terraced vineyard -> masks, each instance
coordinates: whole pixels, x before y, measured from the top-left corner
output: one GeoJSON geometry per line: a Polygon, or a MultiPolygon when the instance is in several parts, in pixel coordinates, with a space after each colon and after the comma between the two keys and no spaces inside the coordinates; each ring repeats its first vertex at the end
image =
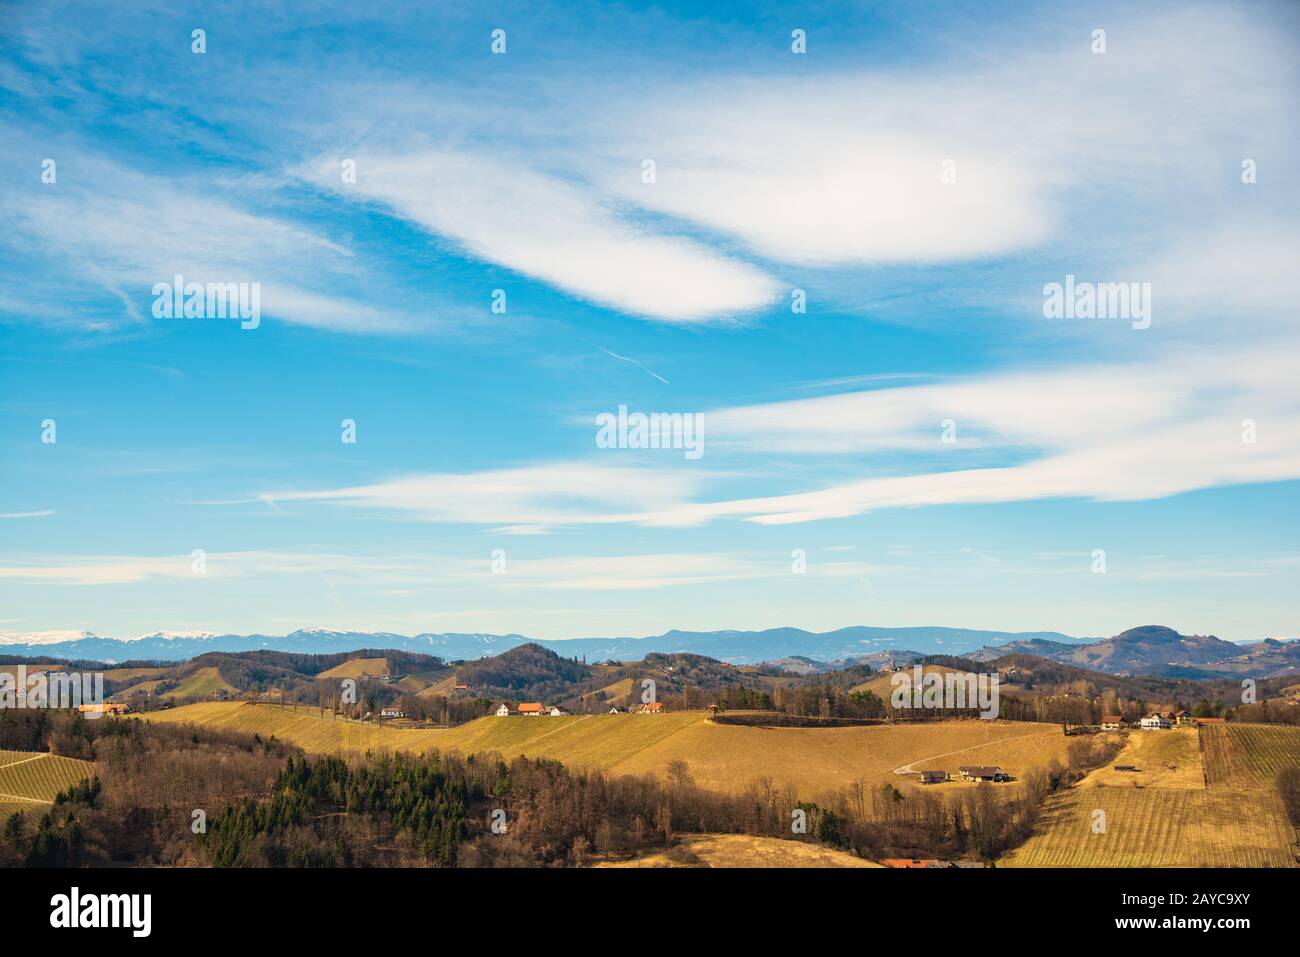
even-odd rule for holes
{"type": "Polygon", "coordinates": [[[1258,790],[1268,786],[1257,775],[1243,750],[1225,725],[1205,725],[1198,730],[1206,783],[1212,789],[1237,789],[1258,790]]]}
{"type": "Polygon", "coordinates": [[[1073,789],[1048,799],[1035,835],[998,865],[1017,867],[1293,867],[1295,834],[1278,795],[1267,791],[1246,791],[1102,787],[1073,789]],[[1097,811],[1104,812],[1105,832],[1094,832],[1097,811]]]}
{"type": "Polygon", "coordinates": [[[1287,726],[1256,724],[1228,724],[1227,728],[1231,739],[1245,752],[1247,764],[1263,782],[1265,787],[1273,787],[1277,773],[1284,767],[1300,767],[1300,728],[1287,726]]]}
{"type": "Polygon", "coordinates": [[[1204,725],[1200,730],[1207,785],[1212,788],[1265,789],[1272,787],[1278,771],[1284,767],[1300,767],[1300,728],[1260,724],[1204,725]]]}
{"type": "Polygon", "coordinates": [[[38,810],[51,803],[59,792],[93,775],[93,765],[88,762],[46,753],[28,752],[0,751],[0,813],[6,816],[16,811],[38,810]]]}

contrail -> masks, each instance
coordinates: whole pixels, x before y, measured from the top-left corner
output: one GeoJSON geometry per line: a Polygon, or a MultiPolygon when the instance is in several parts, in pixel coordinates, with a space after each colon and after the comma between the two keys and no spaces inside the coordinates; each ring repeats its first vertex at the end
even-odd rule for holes
{"type": "Polygon", "coordinates": [[[617,354],[600,345],[592,343],[597,348],[613,358],[633,364],[640,368],[653,377],[665,384],[670,384],[668,380],[647,367],[639,361],[632,358],[617,354]]]}

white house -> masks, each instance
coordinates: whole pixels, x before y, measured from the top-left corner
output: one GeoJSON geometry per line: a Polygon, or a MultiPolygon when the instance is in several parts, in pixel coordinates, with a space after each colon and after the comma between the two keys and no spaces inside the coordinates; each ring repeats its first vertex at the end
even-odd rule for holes
{"type": "Polygon", "coordinates": [[[496,717],[503,717],[509,716],[513,713],[508,703],[501,703],[494,713],[496,717]]]}
{"type": "Polygon", "coordinates": [[[401,718],[405,717],[405,713],[398,707],[394,705],[392,706],[386,706],[381,709],[380,716],[382,718],[401,718]]]}
{"type": "Polygon", "coordinates": [[[1167,715],[1160,713],[1154,713],[1141,719],[1140,724],[1141,728],[1146,730],[1165,729],[1169,729],[1173,727],[1173,722],[1167,715]]]}
{"type": "Polygon", "coordinates": [[[564,716],[568,714],[568,712],[557,706],[551,706],[547,711],[548,716],[564,716]]]}

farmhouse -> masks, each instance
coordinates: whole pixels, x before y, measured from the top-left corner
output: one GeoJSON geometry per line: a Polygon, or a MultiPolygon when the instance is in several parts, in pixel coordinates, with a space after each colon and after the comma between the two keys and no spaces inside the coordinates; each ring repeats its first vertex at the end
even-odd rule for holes
{"type": "Polygon", "coordinates": [[[380,718],[402,718],[406,717],[405,713],[396,705],[390,705],[382,708],[380,712],[380,718]]]}
{"type": "Polygon", "coordinates": [[[510,716],[514,713],[511,707],[508,703],[503,703],[494,711],[495,716],[502,717],[510,716]]]}
{"type": "Polygon", "coordinates": [[[617,714],[626,713],[627,709],[615,705],[610,708],[609,714],[617,714]]]}
{"type": "Polygon", "coordinates": [[[1175,713],[1174,718],[1176,722],[1179,726],[1194,726],[1195,720],[1188,710],[1181,710],[1175,713]]]}
{"type": "Polygon", "coordinates": [[[546,710],[544,705],[539,702],[521,703],[518,707],[518,714],[528,716],[540,716],[544,714],[546,710]]]}
{"type": "Polygon", "coordinates": [[[934,784],[947,782],[949,778],[948,772],[940,770],[921,771],[921,780],[922,784],[934,784]]]}
{"type": "Polygon", "coordinates": [[[1140,724],[1141,728],[1146,730],[1169,729],[1173,727],[1173,721],[1168,714],[1155,712],[1141,719],[1140,724]]]}
{"type": "Polygon", "coordinates": [[[1101,718],[1101,729],[1110,731],[1121,730],[1127,725],[1122,716],[1114,715],[1108,715],[1101,718]]]}
{"type": "Polygon", "coordinates": [[[130,712],[130,706],[124,703],[105,702],[96,704],[83,704],[79,706],[80,713],[85,714],[110,715],[118,715],[125,714],[130,712]]]}
{"type": "Polygon", "coordinates": [[[936,868],[949,868],[969,865],[936,859],[884,858],[880,862],[883,866],[895,868],[919,869],[936,868]]]}
{"type": "Polygon", "coordinates": [[[958,769],[961,780],[968,781],[978,781],[999,782],[1009,779],[998,766],[963,766],[958,769]]]}
{"type": "Polygon", "coordinates": [[[652,702],[644,704],[640,709],[638,713],[643,714],[658,714],[663,713],[663,706],[661,702],[652,702]]]}
{"type": "Polygon", "coordinates": [[[558,716],[563,716],[568,715],[569,712],[558,706],[551,706],[546,712],[548,715],[553,717],[558,716]]]}

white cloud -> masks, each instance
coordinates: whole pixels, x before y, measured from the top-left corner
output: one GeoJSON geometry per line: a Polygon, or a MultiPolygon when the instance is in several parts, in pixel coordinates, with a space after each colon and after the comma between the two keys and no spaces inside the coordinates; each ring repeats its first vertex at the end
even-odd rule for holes
{"type": "Polygon", "coordinates": [[[850,516],[881,508],[1009,502],[1068,497],[1118,501],[1154,499],[1214,486],[1300,478],[1300,399],[1293,385],[1300,377],[1300,351],[1290,339],[1204,357],[1186,356],[1131,366],[1061,368],[1037,374],[988,375],[956,383],[913,385],[706,413],[718,442],[745,454],[835,454],[880,451],[929,451],[952,458],[925,461],[924,471],[847,481],[805,492],[709,502],[699,500],[700,490],[718,474],[683,468],[594,467],[584,463],[561,463],[477,473],[425,475],[343,489],[267,493],[266,502],[316,501],[390,510],[423,521],[511,526],[532,530],[556,525],[633,523],[651,526],[691,526],[730,516],[762,524],[784,524],[850,516]],[[1018,463],[988,467],[962,458],[973,447],[985,454],[1014,455],[1018,463]],[[954,447],[941,443],[941,419],[956,419],[958,441],[954,447]],[[1255,442],[1242,442],[1244,420],[1255,422],[1255,442]]]}
{"type": "Polygon", "coordinates": [[[366,485],[324,490],[291,490],[267,492],[259,497],[268,503],[321,502],[401,512],[417,520],[507,526],[514,531],[536,532],[548,526],[597,523],[654,522],[654,515],[683,505],[705,477],[702,473],[679,470],[621,467],[592,463],[568,462],[470,473],[425,474],[366,485]]]}
{"type": "Polygon", "coordinates": [[[374,154],[357,156],[357,183],[341,186],[336,159],[320,160],[309,173],[317,183],[347,195],[383,203],[399,215],[462,245],[471,255],[542,280],[579,297],[637,315],[677,322],[713,321],[769,305],[777,295],[777,283],[760,270],[690,239],[664,234],[624,221],[592,191],[571,180],[538,172],[522,164],[467,152],[429,150],[401,155],[374,154]]]}
{"type": "MultiPolygon", "coordinates": [[[[7,193],[0,205],[14,227],[4,240],[36,244],[45,257],[64,266],[59,290],[63,299],[49,308],[68,310],[67,287],[82,282],[101,287],[121,299],[126,316],[137,323],[149,318],[154,283],[171,283],[178,273],[187,281],[260,283],[262,316],[318,328],[363,332],[393,332],[412,327],[415,322],[389,305],[373,305],[356,289],[357,271],[350,251],[310,230],[272,217],[250,213],[233,203],[181,185],[143,175],[91,155],[79,156],[80,179],[72,180],[66,169],[57,185],[40,191],[7,193]]],[[[27,295],[40,297],[38,286],[27,295]]]]}

